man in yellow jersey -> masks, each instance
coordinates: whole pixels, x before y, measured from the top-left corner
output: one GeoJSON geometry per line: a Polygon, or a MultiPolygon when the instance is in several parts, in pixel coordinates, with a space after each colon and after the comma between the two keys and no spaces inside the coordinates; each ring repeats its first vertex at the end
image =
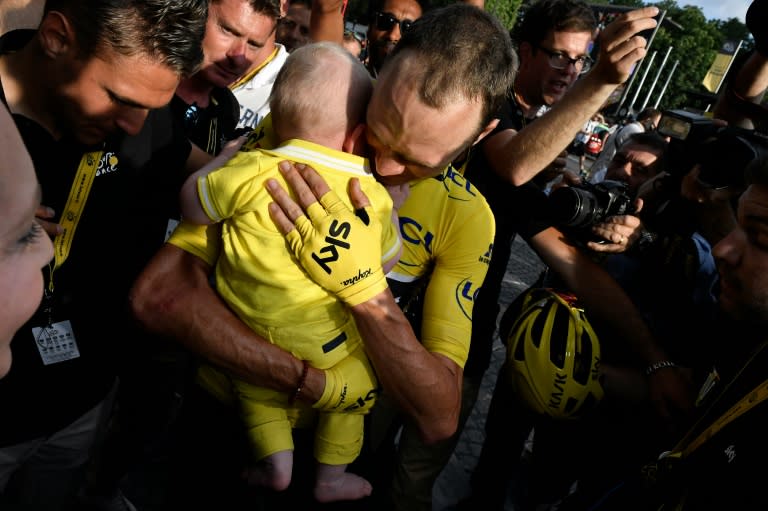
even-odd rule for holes
{"type": "MultiPolygon", "coordinates": [[[[387,487],[392,489],[390,502],[385,504],[386,509],[430,509],[432,483],[449,457],[457,437],[433,447],[418,438],[418,430],[406,421],[398,438],[396,466],[393,472],[393,479],[386,481],[387,487]],[[437,462],[441,455],[443,463],[437,462]]],[[[600,58],[600,73],[585,83],[579,94],[596,96],[610,90],[625,77],[635,59],[642,55],[644,41],[640,38],[631,38],[632,34],[653,26],[655,22],[651,18],[655,13],[652,9],[636,11],[618,19],[606,34],[604,53],[600,58]],[[617,45],[613,43],[613,39],[626,42],[617,45]]],[[[624,319],[623,324],[627,339],[637,344],[642,349],[650,351],[656,348],[653,339],[629,300],[617,285],[605,273],[587,272],[584,277],[589,276],[592,301],[603,305],[602,309],[624,319]]],[[[517,150],[513,155],[522,163],[528,164],[537,158],[541,158],[541,152],[551,151],[552,159],[558,154],[540,139],[536,140],[525,137],[531,145],[517,150]]],[[[417,315],[423,309],[423,322],[431,321],[429,307],[434,302],[427,294],[423,303],[407,304],[401,298],[400,303],[410,317],[410,311],[415,309],[417,315]]],[[[430,199],[425,196],[416,196],[418,185],[411,188],[411,195],[404,205],[401,214],[401,219],[405,218],[410,206],[423,209],[430,199]]],[[[543,123],[547,130],[555,130],[565,122],[561,115],[567,116],[567,122],[574,122],[572,117],[582,115],[580,110],[562,112],[543,123]]],[[[384,384],[384,394],[371,415],[373,426],[372,433],[378,433],[377,419],[381,417],[388,393],[384,384]]],[[[562,249],[555,253],[562,261],[561,266],[570,265],[576,258],[571,256],[571,247],[560,241],[562,249]]],[[[676,388],[664,388],[664,398],[675,397],[676,388]]],[[[404,231],[409,227],[401,220],[406,252],[408,248],[408,237],[404,231]]],[[[388,277],[393,278],[404,265],[400,264],[388,277]]],[[[386,458],[380,449],[376,456],[377,461],[386,458]]],[[[391,285],[396,297],[400,283],[391,285]]],[[[427,230],[426,240],[431,242],[433,233],[427,230]]],[[[555,88],[559,92],[565,92],[559,83],[555,88]]],[[[376,167],[381,177],[384,173],[380,165],[376,167]]],[[[418,333],[419,321],[413,321],[414,327],[418,333]]],[[[463,409],[467,415],[471,409],[471,404],[463,409]]],[[[545,58],[541,63],[549,68],[549,63],[545,58]]],[[[473,327],[478,326],[477,319],[473,317],[473,327]]],[[[440,254],[434,254],[435,260],[440,261],[440,254]]],[[[426,343],[422,324],[422,341],[426,343]]],[[[390,180],[391,176],[384,176],[381,180],[390,180]]],[[[462,386],[466,385],[468,379],[464,378],[462,386]]],[[[413,272],[413,267],[407,267],[408,272],[413,272]]],[[[369,124],[373,125],[369,112],[369,124]]],[[[522,216],[529,212],[523,209],[522,216]]],[[[470,235],[464,233],[464,240],[470,235]]],[[[479,303],[473,299],[473,306],[479,303]]],[[[479,296],[484,292],[484,284],[479,296]]],[[[495,316],[490,321],[495,324],[495,316]]],[[[402,110],[396,105],[395,110],[402,110]]],[[[464,398],[470,399],[469,393],[464,398]]],[[[374,140],[372,146],[377,147],[374,140]]]]}
{"type": "MultiPolygon", "coordinates": [[[[396,186],[410,183],[410,194],[400,213],[405,252],[392,276],[404,289],[393,292],[386,291],[350,308],[386,396],[408,420],[408,427],[421,442],[434,443],[450,437],[457,430],[463,369],[469,346],[473,300],[485,276],[494,229],[490,209],[474,187],[448,165],[496,126],[493,118],[512,82],[515,59],[506,30],[479,9],[457,4],[425,14],[406,32],[377,79],[368,113],[368,142],[374,153],[375,170],[384,185],[396,186]],[[420,283],[425,287],[423,306],[412,304],[423,311],[421,325],[412,328],[400,307],[407,308],[420,283]]],[[[183,226],[144,271],[133,290],[133,310],[146,327],[175,338],[208,359],[251,382],[287,392],[301,388],[299,399],[315,404],[323,394],[327,375],[311,368],[303,378],[301,361],[259,339],[227,310],[208,288],[207,276],[219,250],[183,226]]],[[[296,208],[272,186],[290,217],[277,220],[291,239],[298,235],[291,220],[296,220],[302,232],[325,236],[323,231],[314,231],[296,208]]],[[[335,214],[314,203],[311,191],[304,186],[298,193],[302,206],[312,203],[309,213],[312,220],[335,214]]],[[[626,18],[627,33],[634,33],[655,11],[641,10],[626,18]]],[[[335,290],[327,275],[316,274],[309,257],[304,267],[328,289],[335,290]]],[[[337,253],[339,258],[366,258],[365,249],[337,253]]],[[[284,174],[297,188],[302,183],[295,169],[284,174]]],[[[631,39],[617,51],[623,54],[641,45],[631,39]]],[[[365,204],[358,190],[351,191],[354,204],[365,204]]],[[[318,176],[305,173],[314,187],[318,176]]],[[[349,381],[348,392],[356,391],[349,381]]],[[[321,202],[327,206],[329,193],[321,202]]]]}
{"type": "MultiPolygon", "coordinates": [[[[408,210],[401,216],[404,250],[397,273],[410,292],[401,295],[405,301],[419,284],[426,287],[425,317],[418,337],[389,290],[381,292],[364,302],[350,307],[378,379],[395,405],[411,418],[423,440],[435,443],[456,431],[462,367],[468,353],[473,297],[484,279],[494,228],[492,215],[482,196],[448,164],[495,125],[490,119],[503,100],[514,73],[515,58],[505,29],[490,15],[474,7],[458,4],[427,14],[403,41],[409,40],[387,71],[378,77],[368,111],[368,139],[379,180],[393,188],[413,182],[408,210]],[[421,99],[421,92],[434,93],[428,105],[421,99]],[[429,90],[431,83],[443,83],[447,86],[429,90]],[[422,84],[419,92],[409,84],[422,84]],[[437,76],[451,82],[433,81],[437,76]],[[431,268],[431,279],[424,279],[431,268]]],[[[297,395],[299,400],[314,405],[323,396],[327,383],[337,380],[338,375],[312,368],[303,376],[303,362],[257,336],[231,313],[208,287],[208,276],[218,253],[215,236],[207,239],[183,222],[169,243],[148,266],[134,288],[132,304],[137,317],[150,329],[175,338],[217,365],[254,384],[297,395]]],[[[232,465],[237,458],[221,459],[226,450],[221,441],[235,439],[224,431],[214,437],[218,445],[210,449],[198,439],[189,465],[187,486],[203,491],[221,481],[222,472],[203,475],[201,465],[232,465]]],[[[209,432],[222,429],[222,413],[197,415],[209,432]]],[[[349,380],[340,385],[350,400],[365,399],[365,390],[349,380]]],[[[361,246],[336,252],[340,264],[356,267],[347,257],[360,254],[361,246]]],[[[333,275],[324,274],[323,287],[336,290],[333,275]]],[[[373,264],[362,258],[362,267],[373,264]]]]}

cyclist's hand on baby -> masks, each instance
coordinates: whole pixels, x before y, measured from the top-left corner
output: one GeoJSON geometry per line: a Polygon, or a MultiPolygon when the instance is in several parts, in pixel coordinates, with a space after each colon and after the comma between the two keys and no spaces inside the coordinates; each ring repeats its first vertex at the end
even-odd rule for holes
{"type": "Polygon", "coordinates": [[[306,165],[281,162],[280,170],[297,198],[296,202],[276,180],[268,180],[266,186],[274,201],[269,207],[270,215],[280,231],[284,234],[293,253],[301,265],[314,281],[349,305],[354,306],[366,301],[386,289],[387,284],[381,265],[381,244],[382,228],[357,180],[353,179],[350,183],[349,195],[356,210],[350,209],[326,183],[315,170],[306,165]]]}

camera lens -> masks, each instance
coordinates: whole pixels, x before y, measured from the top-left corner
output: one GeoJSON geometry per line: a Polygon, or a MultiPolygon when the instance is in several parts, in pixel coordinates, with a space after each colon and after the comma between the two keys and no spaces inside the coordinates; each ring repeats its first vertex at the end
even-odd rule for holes
{"type": "Polygon", "coordinates": [[[596,196],[592,191],[576,187],[567,186],[556,189],[549,195],[553,220],[559,225],[578,228],[587,227],[594,223],[595,214],[601,210],[596,196]]]}

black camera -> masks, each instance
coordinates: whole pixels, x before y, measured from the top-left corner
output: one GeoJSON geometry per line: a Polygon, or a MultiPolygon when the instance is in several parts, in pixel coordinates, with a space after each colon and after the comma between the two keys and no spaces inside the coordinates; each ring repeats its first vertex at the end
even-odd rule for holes
{"type": "Polygon", "coordinates": [[[681,177],[688,173],[696,164],[701,164],[699,181],[706,186],[714,189],[732,186],[744,186],[744,170],[751,161],[764,155],[768,155],[768,139],[765,134],[742,128],[724,125],[704,116],[681,110],[669,110],[663,112],[657,130],[660,135],[669,137],[670,141],[664,158],[666,171],[672,176],[681,177]]]}
{"type": "Polygon", "coordinates": [[[549,198],[553,219],[558,226],[580,230],[587,230],[595,224],[602,222],[608,217],[618,215],[634,213],[633,200],[628,191],[628,185],[624,182],[609,180],[605,180],[595,184],[584,182],[578,185],[560,187],[550,193],[549,198]]]}

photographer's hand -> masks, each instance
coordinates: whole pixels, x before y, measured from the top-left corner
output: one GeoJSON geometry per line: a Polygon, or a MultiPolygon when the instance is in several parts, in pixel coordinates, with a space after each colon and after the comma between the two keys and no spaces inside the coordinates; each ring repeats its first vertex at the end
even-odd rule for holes
{"type": "Polygon", "coordinates": [[[622,83],[628,79],[635,64],[647,53],[646,46],[647,42],[645,38],[637,34],[646,30],[653,29],[657,23],[654,18],[659,12],[657,7],[647,7],[623,13],[615,18],[599,35],[599,55],[595,65],[588,75],[591,78],[597,78],[604,83],[617,85],[622,83]]]}
{"type": "MultiPolygon", "coordinates": [[[[634,214],[627,214],[625,215],[617,215],[609,217],[603,222],[596,224],[592,227],[592,233],[608,241],[610,243],[601,243],[590,241],[587,243],[587,247],[595,252],[614,253],[623,253],[639,239],[644,229],[642,221],[634,214]]],[[[635,213],[639,213],[642,208],[643,203],[642,199],[636,199],[634,204],[635,208],[635,213]]]]}

